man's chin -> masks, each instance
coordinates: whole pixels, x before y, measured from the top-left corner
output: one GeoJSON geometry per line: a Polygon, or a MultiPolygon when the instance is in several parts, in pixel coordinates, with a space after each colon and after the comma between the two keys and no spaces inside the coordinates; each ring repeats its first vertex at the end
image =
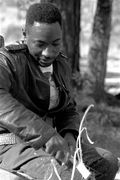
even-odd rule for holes
{"type": "Polygon", "coordinates": [[[42,67],[47,67],[51,65],[54,61],[55,59],[52,60],[48,62],[47,61],[43,61],[39,60],[39,65],[42,67]]]}

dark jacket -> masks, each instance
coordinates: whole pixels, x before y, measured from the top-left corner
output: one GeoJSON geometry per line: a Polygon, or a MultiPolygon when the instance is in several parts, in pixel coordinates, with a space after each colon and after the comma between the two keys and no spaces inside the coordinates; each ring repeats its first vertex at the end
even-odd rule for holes
{"type": "Polygon", "coordinates": [[[44,121],[45,117],[50,117],[54,120],[54,124],[58,132],[63,136],[67,132],[73,132],[76,136],[78,131],[79,125],[79,116],[76,110],[76,105],[73,99],[71,94],[70,83],[70,67],[65,57],[60,53],[54,62],[53,67],[53,75],[56,85],[59,90],[60,94],[60,101],[58,107],[51,110],[48,110],[50,95],[50,89],[48,81],[43,75],[39,67],[38,63],[30,54],[28,50],[27,45],[23,44],[18,45],[13,45],[0,49],[0,134],[10,132],[14,133],[24,141],[27,142],[36,149],[38,149],[44,145],[56,131],[53,127],[49,125],[44,121]]]}

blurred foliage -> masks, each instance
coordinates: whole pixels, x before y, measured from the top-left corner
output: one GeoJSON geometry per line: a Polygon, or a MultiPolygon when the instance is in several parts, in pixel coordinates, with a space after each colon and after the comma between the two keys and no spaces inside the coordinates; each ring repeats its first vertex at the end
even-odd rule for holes
{"type": "Polygon", "coordinates": [[[37,3],[41,1],[39,0],[19,0],[21,1],[17,1],[17,7],[21,9],[19,10],[25,10],[26,11],[30,5],[34,4],[32,3],[37,3]]]}
{"type": "Polygon", "coordinates": [[[0,15],[1,13],[0,19],[0,23],[3,25],[0,28],[0,35],[4,36],[5,42],[5,44],[8,44],[13,42],[22,38],[22,28],[23,28],[25,23],[26,9],[32,4],[36,2],[40,2],[37,0],[20,0],[22,1],[16,0],[9,0],[11,1],[5,0],[1,0],[0,3],[0,15]]]}

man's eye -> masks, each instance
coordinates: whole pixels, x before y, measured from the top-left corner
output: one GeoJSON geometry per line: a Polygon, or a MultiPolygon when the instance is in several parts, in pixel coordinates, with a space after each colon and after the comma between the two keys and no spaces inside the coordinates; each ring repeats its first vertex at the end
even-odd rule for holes
{"type": "Polygon", "coordinates": [[[46,44],[42,43],[36,43],[36,46],[39,48],[41,48],[46,44]]]}
{"type": "Polygon", "coordinates": [[[45,44],[39,44],[36,46],[41,47],[45,46],[43,45],[45,44]]]}
{"type": "Polygon", "coordinates": [[[59,43],[54,43],[51,45],[55,46],[59,46],[59,43]]]}

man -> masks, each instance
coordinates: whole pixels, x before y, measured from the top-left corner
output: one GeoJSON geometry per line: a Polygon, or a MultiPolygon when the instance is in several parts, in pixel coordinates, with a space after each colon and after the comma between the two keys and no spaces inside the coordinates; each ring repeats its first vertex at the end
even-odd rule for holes
{"type": "MultiPolygon", "coordinates": [[[[23,34],[25,38],[25,42],[8,46],[0,50],[0,155],[1,167],[9,170],[22,172],[36,179],[44,179],[50,163],[51,157],[55,159],[59,168],[62,162],[63,163],[67,164],[70,158],[74,153],[76,144],[76,137],[78,136],[79,122],[79,115],[76,109],[76,105],[72,96],[70,85],[70,67],[65,56],[61,53],[62,35],[62,21],[60,12],[55,5],[48,3],[38,3],[30,6],[27,12],[25,28],[23,34]]],[[[113,180],[118,169],[117,160],[111,153],[99,148],[92,148],[84,144],[82,145],[83,153],[83,158],[85,163],[95,174],[96,180],[101,180],[106,179],[113,180]]],[[[57,179],[53,175],[50,180],[57,179]]]]}

